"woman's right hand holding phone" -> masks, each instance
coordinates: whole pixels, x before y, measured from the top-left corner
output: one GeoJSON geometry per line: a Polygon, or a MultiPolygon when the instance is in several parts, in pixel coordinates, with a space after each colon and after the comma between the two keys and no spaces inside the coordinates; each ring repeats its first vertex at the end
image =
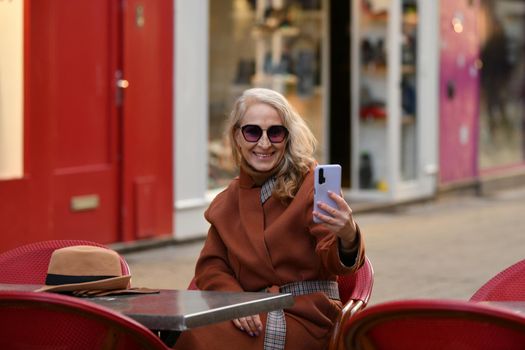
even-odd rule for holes
{"type": "Polygon", "coordinates": [[[324,226],[336,234],[341,240],[343,248],[350,249],[354,246],[357,233],[357,227],[352,214],[352,210],[348,204],[342,196],[330,191],[329,190],[328,195],[336,204],[337,208],[332,207],[321,201],[317,202],[318,207],[326,212],[328,215],[323,214],[318,211],[314,211],[313,214],[320,222],[324,226]]]}

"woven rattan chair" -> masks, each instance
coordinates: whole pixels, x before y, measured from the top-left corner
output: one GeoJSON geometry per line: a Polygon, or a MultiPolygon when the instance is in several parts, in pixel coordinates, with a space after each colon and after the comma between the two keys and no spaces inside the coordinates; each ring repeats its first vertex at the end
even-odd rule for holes
{"type": "Polygon", "coordinates": [[[374,274],[372,265],[369,259],[365,255],[365,260],[363,265],[355,274],[338,276],[339,293],[343,304],[343,308],[341,313],[334,325],[329,345],[329,350],[334,350],[338,349],[339,339],[341,336],[341,326],[351,317],[366,306],[370,298],[373,286],[374,278],[374,274]]]}
{"type": "Polygon", "coordinates": [[[0,349],[40,349],[85,350],[101,349],[124,350],[137,350],[152,349],[163,350],[168,349],[157,336],[141,324],[122,314],[79,298],[52,293],[16,292],[1,291],[0,296],[0,349]]]}
{"type": "Polygon", "coordinates": [[[340,349],[395,350],[467,350],[500,349],[511,350],[524,349],[525,343],[525,317],[505,309],[500,309],[479,303],[455,300],[402,300],[373,305],[351,317],[342,327],[342,333],[340,349]]]}
{"type": "Polygon", "coordinates": [[[473,301],[521,301],[525,300],[525,260],[521,260],[505,269],[497,274],[476,291],[470,300],[473,301]]]}
{"type": "MultiPolygon", "coordinates": [[[[0,283],[29,284],[44,284],[46,277],[50,258],[54,250],[68,246],[85,245],[103,247],[107,247],[101,244],[95,242],[84,240],[52,240],[32,243],[25,245],[0,253],[0,283]]],[[[130,275],[130,269],[124,258],[120,255],[121,266],[123,275],[130,275]]]]}

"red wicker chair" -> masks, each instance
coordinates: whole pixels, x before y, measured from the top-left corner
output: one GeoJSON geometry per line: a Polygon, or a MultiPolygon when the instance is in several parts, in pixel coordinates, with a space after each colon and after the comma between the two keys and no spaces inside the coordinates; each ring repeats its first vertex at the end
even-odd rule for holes
{"type": "Polygon", "coordinates": [[[476,291],[470,300],[473,301],[508,301],[525,300],[525,260],[521,260],[497,274],[476,291]]]}
{"type": "Polygon", "coordinates": [[[9,292],[0,292],[0,349],[56,349],[87,350],[98,349],[133,350],[154,349],[163,350],[168,349],[157,336],[145,327],[128,317],[114,311],[81,299],[53,293],[9,292]]]}
{"type": "Polygon", "coordinates": [[[343,308],[341,313],[334,325],[329,345],[329,350],[334,350],[339,349],[338,345],[340,342],[339,338],[341,337],[341,326],[347,322],[347,320],[359,311],[366,307],[371,295],[374,279],[374,273],[372,265],[369,259],[365,255],[365,260],[363,266],[354,274],[338,276],[339,293],[343,304],[343,308]]]}
{"type": "Polygon", "coordinates": [[[514,312],[485,305],[466,301],[438,300],[405,300],[377,304],[369,307],[348,320],[342,327],[341,349],[374,349],[403,350],[407,349],[418,350],[459,350],[500,349],[511,350],[524,348],[525,340],[525,317],[519,315],[514,312]]]}
{"type": "MultiPolygon", "coordinates": [[[[101,244],[95,242],[84,240],[52,240],[32,243],[15,248],[11,250],[0,253],[0,283],[29,284],[45,284],[46,277],[50,258],[54,250],[68,246],[85,245],[103,247],[107,247],[101,244]]],[[[121,255],[120,259],[123,276],[130,274],[130,269],[125,259],[121,255]]]]}

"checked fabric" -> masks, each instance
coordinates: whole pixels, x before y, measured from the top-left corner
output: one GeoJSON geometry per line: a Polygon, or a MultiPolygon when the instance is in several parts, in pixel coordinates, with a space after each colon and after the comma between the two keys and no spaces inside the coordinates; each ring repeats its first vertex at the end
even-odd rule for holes
{"type": "Polygon", "coordinates": [[[273,176],[272,176],[264,182],[261,188],[260,196],[261,204],[265,204],[266,200],[270,198],[277,181],[275,177],[273,176]]]}
{"type": "MultiPolygon", "coordinates": [[[[286,322],[285,315],[283,310],[276,310],[268,313],[264,343],[264,350],[283,350],[285,346],[286,336],[286,322]]],[[[284,293],[290,293],[295,296],[315,293],[320,292],[324,293],[331,299],[340,300],[337,281],[300,281],[284,285],[279,288],[279,292],[284,293]]]]}

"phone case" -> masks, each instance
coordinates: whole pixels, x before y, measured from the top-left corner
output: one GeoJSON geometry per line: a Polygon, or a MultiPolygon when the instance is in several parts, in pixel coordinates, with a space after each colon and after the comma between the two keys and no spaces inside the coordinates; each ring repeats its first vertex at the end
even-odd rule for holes
{"type": "MultiPolygon", "coordinates": [[[[328,196],[328,190],[340,195],[341,190],[341,166],[337,164],[330,164],[326,165],[317,165],[315,169],[314,178],[314,211],[329,215],[329,214],[317,207],[318,201],[322,201],[335,208],[337,208],[337,204],[328,196]]],[[[314,215],[314,222],[318,223],[319,221],[314,215]]]]}

